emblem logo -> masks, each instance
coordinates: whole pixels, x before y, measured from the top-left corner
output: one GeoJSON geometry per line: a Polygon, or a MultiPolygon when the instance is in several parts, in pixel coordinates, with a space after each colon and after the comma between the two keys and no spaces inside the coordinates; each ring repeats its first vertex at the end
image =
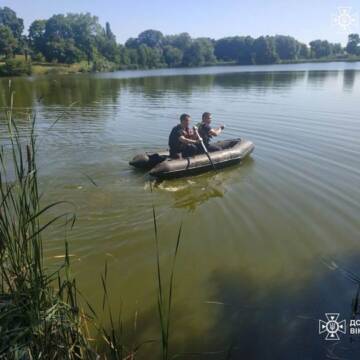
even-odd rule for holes
{"type": "Polygon", "coordinates": [[[355,12],[353,12],[351,7],[346,7],[342,6],[337,8],[337,14],[333,15],[333,21],[334,25],[337,25],[342,31],[347,32],[345,31],[350,31],[351,28],[353,28],[357,27],[358,23],[358,14],[355,12]]]}
{"type": "Polygon", "coordinates": [[[325,340],[340,340],[338,333],[341,333],[346,334],[346,320],[338,321],[338,319],[340,315],[339,313],[326,313],[325,316],[327,320],[328,321],[319,320],[319,334],[327,333],[326,334],[325,340]]]}

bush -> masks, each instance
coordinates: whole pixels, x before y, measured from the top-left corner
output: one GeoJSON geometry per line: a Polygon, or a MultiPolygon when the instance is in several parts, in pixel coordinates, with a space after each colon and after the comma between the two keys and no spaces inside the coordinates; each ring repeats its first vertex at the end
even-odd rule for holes
{"type": "Polygon", "coordinates": [[[45,62],[45,57],[39,52],[32,54],[31,57],[32,60],[38,62],[45,62]]]}
{"type": "Polygon", "coordinates": [[[31,75],[32,72],[31,63],[24,61],[26,60],[16,59],[9,59],[7,60],[6,60],[4,65],[0,67],[0,76],[16,76],[27,75],[31,75]]]}
{"type": "Polygon", "coordinates": [[[92,71],[96,72],[109,71],[115,71],[117,68],[116,64],[112,62],[109,61],[103,57],[99,56],[97,56],[93,62],[92,69],[92,71]]]}

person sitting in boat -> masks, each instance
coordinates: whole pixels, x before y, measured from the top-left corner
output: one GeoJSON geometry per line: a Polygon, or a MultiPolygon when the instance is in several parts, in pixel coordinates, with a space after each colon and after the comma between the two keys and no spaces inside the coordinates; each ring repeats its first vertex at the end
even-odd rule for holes
{"type": "Polygon", "coordinates": [[[199,141],[194,133],[193,129],[190,128],[191,117],[187,114],[182,114],[180,117],[180,124],[174,127],[171,132],[169,137],[169,141],[170,157],[174,158],[185,157],[190,157],[196,155],[199,151],[199,141]]]}
{"type": "Polygon", "coordinates": [[[219,136],[224,129],[223,125],[217,128],[213,128],[210,126],[212,119],[211,113],[209,112],[204,112],[202,116],[202,121],[199,126],[198,129],[199,134],[203,140],[205,146],[209,152],[212,152],[222,150],[221,147],[215,145],[210,143],[211,138],[214,137],[219,136]]]}

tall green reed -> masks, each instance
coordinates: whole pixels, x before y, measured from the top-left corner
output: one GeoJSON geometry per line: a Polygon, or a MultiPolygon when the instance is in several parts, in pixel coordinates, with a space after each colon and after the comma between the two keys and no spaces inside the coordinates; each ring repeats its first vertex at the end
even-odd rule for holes
{"type": "Polygon", "coordinates": [[[48,272],[44,266],[42,234],[53,223],[70,215],[64,212],[48,221],[43,221],[43,215],[62,202],[54,203],[41,207],[36,160],[35,116],[29,115],[27,127],[30,132],[28,136],[22,137],[13,116],[13,94],[9,85],[9,99],[10,105],[5,114],[9,136],[2,142],[0,149],[0,325],[0,357],[4,359],[35,359],[39,358],[72,359],[82,357],[91,358],[93,355],[83,330],[83,318],[80,314],[79,310],[75,280],[71,278],[67,243],[64,264],[54,271],[48,272]]]}
{"type": "MultiPolygon", "coordinates": [[[[8,136],[1,140],[0,151],[0,359],[93,359],[126,360],[135,359],[138,351],[144,345],[155,341],[151,340],[128,347],[123,342],[123,325],[120,311],[116,320],[110,305],[109,292],[107,281],[108,268],[106,263],[104,274],[100,276],[103,292],[102,309],[110,325],[105,326],[101,317],[85,299],[81,302],[88,305],[89,315],[82,310],[78,296],[82,296],[72,275],[67,241],[65,239],[65,252],[64,263],[52,272],[44,266],[43,239],[44,232],[57,221],[63,220],[72,227],[75,221],[74,214],[65,212],[44,221],[45,215],[64,202],[58,201],[42,207],[42,196],[39,190],[37,160],[37,138],[35,126],[35,116],[29,113],[25,129],[25,136],[19,129],[13,115],[13,102],[14,96],[9,81],[9,105],[4,114],[8,136]],[[105,344],[102,348],[91,342],[89,328],[94,328],[98,338],[102,339],[105,344]]],[[[157,304],[161,333],[161,352],[163,360],[169,359],[170,353],[171,316],[173,299],[175,266],[183,226],[179,228],[168,281],[166,281],[160,265],[160,248],[155,208],[153,208],[153,217],[156,253],[157,304]]]]}
{"type": "Polygon", "coordinates": [[[153,215],[154,231],[156,250],[156,265],[157,287],[158,290],[157,295],[157,303],[159,318],[161,332],[162,358],[164,360],[168,360],[170,355],[169,349],[170,347],[170,330],[172,306],[173,302],[174,282],[175,267],[182,231],[182,223],[180,226],[178,232],[171,265],[169,283],[167,287],[161,270],[160,253],[158,230],[155,208],[153,206],[153,215]]]}

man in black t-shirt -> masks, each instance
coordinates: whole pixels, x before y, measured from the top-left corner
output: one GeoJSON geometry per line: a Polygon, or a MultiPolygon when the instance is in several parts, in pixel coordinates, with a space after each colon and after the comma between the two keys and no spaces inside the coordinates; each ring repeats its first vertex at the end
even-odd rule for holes
{"type": "Polygon", "coordinates": [[[179,158],[180,156],[185,157],[190,157],[195,155],[200,152],[198,147],[199,141],[196,136],[190,128],[190,123],[191,119],[189,114],[182,114],[180,117],[180,124],[179,124],[173,128],[170,134],[169,139],[170,156],[173,158],[179,158]]]}
{"type": "Polygon", "coordinates": [[[212,120],[211,115],[212,114],[208,112],[204,112],[202,116],[202,121],[198,129],[199,134],[202,138],[204,142],[205,146],[209,152],[218,151],[222,149],[218,146],[209,143],[212,137],[220,135],[224,127],[222,124],[219,128],[212,128],[210,125],[212,120]]]}

